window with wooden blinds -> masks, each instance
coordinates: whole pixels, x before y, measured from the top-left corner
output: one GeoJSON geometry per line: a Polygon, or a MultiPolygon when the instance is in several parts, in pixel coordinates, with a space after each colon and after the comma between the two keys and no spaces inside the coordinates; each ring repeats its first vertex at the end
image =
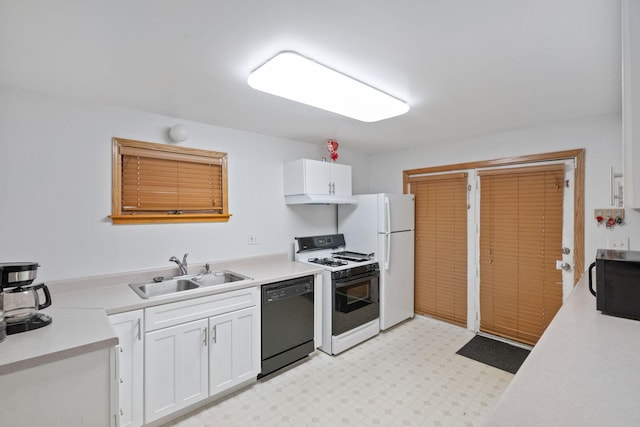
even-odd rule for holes
{"type": "Polygon", "coordinates": [[[467,323],[467,226],[467,173],[451,173],[438,175],[412,177],[408,180],[410,192],[415,195],[416,240],[415,245],[415,311],[420,314],[425,314],[466,327],[467,323]]]}
{"type": "Polygon", "coordinates": [[[229,217],[227,206],[227,186],[226,153],[113,138],[113,188],[112,219],[114,223],[190,222],[212,222],[227,221],[229,217]]]}
{"type": "Polygon", "coordinates": [[[564,164],[479,171],[480,181],[480,330],[530,344],[535,344],[562,304],[562,274],[556,267],[556,260],[561,259],[563,211],[564,164]]]}

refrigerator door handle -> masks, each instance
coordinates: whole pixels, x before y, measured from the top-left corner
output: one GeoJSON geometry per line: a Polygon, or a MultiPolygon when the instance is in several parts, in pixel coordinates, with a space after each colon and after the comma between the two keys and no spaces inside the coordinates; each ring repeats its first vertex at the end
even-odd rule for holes
{"type": "Polygon", "coordinates": [[[384,230],[387,234],[391,232],[391,219],[390,204],[389,197],[385,197],[386,218],[386,229],[384,230]]]}
{"type": "Polygon", "coordinates": [[[386,249],[386,254],[384,266],[385,270],[388,271],[390,267],[391,244],[391,234],[389,233],[385,233],[387,234],[384,234],[386,241],[385,239],[386,249]]]}

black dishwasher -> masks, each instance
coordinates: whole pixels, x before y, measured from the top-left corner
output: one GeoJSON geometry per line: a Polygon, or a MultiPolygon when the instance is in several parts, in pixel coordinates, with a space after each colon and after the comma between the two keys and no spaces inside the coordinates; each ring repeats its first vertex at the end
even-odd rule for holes
{"type": "Polygon", "coordinates": [[[270,284],[262,286],[261,325],[261,348],[262,358],[260,378],[307,356],[314,351],[314,276],[311,275],[270,284]]]}

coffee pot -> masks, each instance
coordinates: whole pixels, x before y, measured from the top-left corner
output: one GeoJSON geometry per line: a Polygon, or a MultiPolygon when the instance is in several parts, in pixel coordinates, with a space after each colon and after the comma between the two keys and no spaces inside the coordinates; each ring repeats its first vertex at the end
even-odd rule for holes
{"type": "Polygon", "coordinates": [[[17,263],[0,263],[0,300],[0,329],[6,324],[6,335],[37,329],[52,323],[51,317],[38,311],[51,305],[51,297],[48,287],[43,284],[31,285],[37,274],[38,263],[28,262],[21,262],[17,263]],[[41,301],[40,291],[45,296],[41,301]]]}
{"type": "Polygon", "coordinates": [[[51,305],[51,298],[50,293],[46,285],[42,283],[35,285],[17,287],[4,290],[4,314],[5,320],[8,324],[23,321],[36,315],[38,311],[51,305]],[[44,302],[40,303],[38,292],[41,289],[45,295],[44,302]]]}

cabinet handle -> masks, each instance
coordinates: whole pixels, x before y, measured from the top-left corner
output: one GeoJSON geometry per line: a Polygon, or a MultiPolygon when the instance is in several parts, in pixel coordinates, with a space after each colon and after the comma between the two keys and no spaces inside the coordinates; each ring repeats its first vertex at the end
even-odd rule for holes
{"type": "Polygon", "coordinates": [[[206,348],[207,347],[208,341],[207,334],[208,336],[208,328],[205,327],[203,330],[203,344],[206,348]]]}
{"type": "Polygon", "coordinates": [[[212,342],[215,344],[217,340],[217,325],[214,325],[212,329],[212,342]]]}
{"type": "Polygon", "coordinates": [[[137,331],[137,337],[138,341],[141,341],[141,320],[142,319],[138,318],[136,323],[137,331]]]}
{"type": "Polygon", "coordinates": [[[328,192],[330,193],[328,194],[332,194],[332,184],[330,181],[328,184],[329,188],[328,192]]]}

